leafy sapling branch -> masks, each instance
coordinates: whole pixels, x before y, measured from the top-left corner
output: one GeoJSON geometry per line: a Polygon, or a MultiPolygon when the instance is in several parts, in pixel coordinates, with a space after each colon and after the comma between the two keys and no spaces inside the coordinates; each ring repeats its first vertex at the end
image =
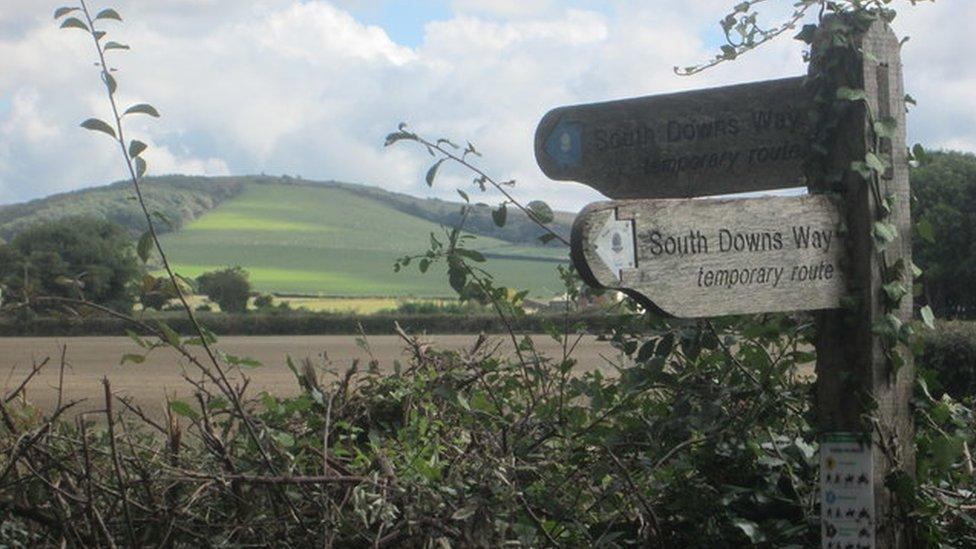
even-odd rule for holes
{"type": "MultiPolygon", "coordinates": [[[[184,341],[162,322],[157,323],[158,330],[149,332],[159,335],[161,340],[185,356],[191,355],[185,346],[190,344],[202,347],[208,359],[208,365],[196,360],[192,361],[209,381],[213,382],[229,400],[267,468],[277,474],[278,469],[265,445],[264,438],[258,435],[257,428],[244,406],[241,395],[234,388],[221,362],[221,354],[214,346],[216,338],[200,324],[187,296],[193,283],[176,273],[159,239],[155,219],[166,220],[161,213],[150,210],[145,199],[141,182],[149,167],[143,156],[148,147],[144,142],[134,139],[127,142],[124,123],[127,117],[142,115],[159,118],[159,110],[147,103],[137,103],[123,109],[119,106],[117,70],[108,63],[109,52],[130,50],[128,45],[112,41],[103,42],[108,33],[99,26],[105,23],[122,21],[121,15],[112,8],[103,9],[94,14],[85,0],[80,0],[78,5],[58,8],[53,15],[63,29],[79,29],[91,36],[97,58],[96,66],[105,88],[112,115],[111,123],[97,118],[86,119],[81,125],[85,129],[109,135],[119,146],[124,165],[148,229],[137,242],[137,252],[143,262],[148,262],[152,251],[157,253],[171,284],[195,332],[195,336],[184,341]]],[[[157,346],[141,346],[148,351],[154,350],[157,346]]]]}
{"type": "MultiPolygon", "coordinates": [[[[500,227],[504,226],[507,218],[507,205],[510,204],[522,211],[529,219],[545,231],[539,240],[545,243],[555,240],[569,247],[569,241],[546,225],[552,221],[553,215],[551,208],[542,201],[533,201],[524,205],[514,197],[508,189],[515,185],[515,181],[497,181],[471,162],[470,157],[480,157],[481,155],[470,142],[463,149],[448,139],[443,138],[432,141],[416,133],[408,131],[406,123],[401,123],[396,131],[386,137],[385,146],[390,146],[401,141],[413,141],[423,146],[436,161],[428,170],[425,179],[428,186],[433,186],[443,164],[449,161],[460,165],[474,174],[473,182],[482,192],[486,191],[489,185],[502,194],[505,199],[493,213],[493,221],[500,227]]],[[[467,193],[461,192],[462,198],[469,202],[467,193]]]]}

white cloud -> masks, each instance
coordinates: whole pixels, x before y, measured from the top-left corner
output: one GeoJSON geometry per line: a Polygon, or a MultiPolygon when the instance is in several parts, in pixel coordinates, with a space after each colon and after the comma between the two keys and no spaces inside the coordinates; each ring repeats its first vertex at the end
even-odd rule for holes
{"type": "MultiPolygon", "coordinates": [[[[703,61],[714,54],[708,42],[731,1],[617,0],[607,12],[571,9],[550,0],[454,0],[455,17],[426,24],[424,41],[415,49],[398,44],[381,28],[360,23],[336,2],[276,0],[176,0],[168,2],[117,1],[126,23],[110,28],[114,38],[132,44],[132,51],[115,56],[122,103],[149,101],[163,112],[163,119],[132,118],[128,132],[154,146],[146,153],[153,173],[184,172],[213,174],[280,173],[377,184],[395,190],[454,198],[452,183],[470,184],[468,174],[447,167],[434,190],[427,189],[422,177],[430,159],[422,149],[405,144],[384,150],[383,137],[403,119],[426,135],[473,141],[485,154],[482,164],[500,179],[518,179],[517,193],[524,198],[543,198],[562,208],[575,208],[599,196],[583,186],[546,180],[534,163],[532,142],[535,126],[547,109],[562,105],[803,74],[800,43],[782,39],[738,61],[690,78],[675,76],[671,67],[703,61]]],[[[91,56],[91,44],[80,31],[58,31],[50,16],[58,1],[4,0],[2,10],[16,18],[0,21],[0,97],[11,98],[10,112],[0,114],[0,203],[120,179],[124,173],[109,140],[76,128],[81,119],[109,115],[91,56]]],[[[970,100],[976,90],[976,67],[958,56],[968,48],[968,22],[976,15],[976,5],[943,2],[905,10],[897,29],[915,36],[904,48],[909,90],[921,103],[912,116],[910,138],[937,146],[971,146],[976,140],[976,115],[970,100]]]]}

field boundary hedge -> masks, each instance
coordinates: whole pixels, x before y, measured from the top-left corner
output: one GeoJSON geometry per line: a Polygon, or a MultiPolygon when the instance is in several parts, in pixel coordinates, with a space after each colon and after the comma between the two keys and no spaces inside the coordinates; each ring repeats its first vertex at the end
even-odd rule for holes
{"type": "MultiPolygon", "coordinates": [[[[395,335],[395,322],[409,333],[422,332],[444,334],[502,333],[506,327],[499,318],[491,315],[405,314],[350,315],[317,313],[270,314],[251,313],[247,314],[199,314],[201,322],[219,336],[328,335],[342,335],[359,334],[361,330],[370,335],[395,335]]],[[[0,337],[124,336],[127,330],[138,332],[131,323],[114,317],[90,317],[38,318],[24,322],[18,322],[11,319],[0,319],[0,337]]],[[[513,326],[517,331],[542,333],[547,325],[561,326],[568,320],[564,314],[528,315],[514,320],[513,326]]],[[[610,324],[613,317],[595,314],[568,317],[571,324],[581,323],[592,330],[598,330],[610,324]]],[[[184,317],[157,317],[180,335],[190,335],[194,332],[189,320],[184,317]]],[[[143,320],[152,325],[157,316],[143,320]]]]}

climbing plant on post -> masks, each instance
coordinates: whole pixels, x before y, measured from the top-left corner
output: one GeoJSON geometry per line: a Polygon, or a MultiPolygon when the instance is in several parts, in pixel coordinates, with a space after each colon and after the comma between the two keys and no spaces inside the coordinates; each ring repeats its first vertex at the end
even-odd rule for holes
{"type": "MultiPolygon", "coordinates": [[[[847,267],[850,298],[846,307],[818,313],[816,419],[823,436],[842,432],[859,436],[870,449],[874,503],[873,535],[877,547],[908,547],[911,538],[899,496],[902,488],[910,488],[915,466],[913,425],[909,405],[915,379],[912,358],[906,347],[912,336],[912,285],[915,269],[911,260],[908,164],[908,153],[905,141],[905,100],[899,42],[881,12],[861,11],[827,17],[809,36],[812,46],[809,81],[817,108],[810,185],[813,192],[837,192],[843,198],[848,242],[847,267]]],[[[829,495],[831,478],[821,482],[821,490],[829,495]]],[[[831,508],[824,502],[822,514],[831,508]]]]}

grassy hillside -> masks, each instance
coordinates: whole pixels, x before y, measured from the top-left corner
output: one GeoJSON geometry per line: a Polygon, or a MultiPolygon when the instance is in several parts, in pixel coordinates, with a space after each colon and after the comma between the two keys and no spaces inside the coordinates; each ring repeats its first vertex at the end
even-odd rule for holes
{"type": "MultiPolygon", "coordinates": [[[[459,214],[459,204],[432,198],[420,198],[375,187],[332,181],[319,182],[286,177],[256,176],[204,177],[171,175],[145,178],[143,188],[150,210],[160,211],[170,220],[176,229],[198,218],[223,202],[236,196],[248,185],[271,185],[291,193],[293,189],[325,187],[344,190],[409,215],[439,224],[454,225],[459,214]]],[[[136,237],[145,230],[145,220],[136,203],[128,181],[61,194],[21,204],[0,205],[0,238],[8,240],[29,225],[70,216],[90,216],[109,219],[121,225],[136,237]]],[[[492,222],[490,206],[482,205],[474,207],[467,224],[472,233],[520,244],[539,246],[537,238],[544,232],[516,208],[510,208],[506,227],[499,228],[492,222]]],[[[564,212],[556,212],[550,227],[567,238],[575,215],[564,212]]],[[[169,227],[161,224],[160,230],[169,231],[169,227]]],[[[549,247],[558,247],[554,242],[549,247]]]]}
{"type": "MultiPolygon", "coordinates": [[[[402,273],[394,273],[391,266],[397,257],[426,250],[431,232],[442,234],[441,228],[435,223],[390,207],[387,203],[337,185],[287,185],[264,182],[246,184],[242,193],[163,239],[163,243],[182,274],[192,276],[220,267],[239,264],[250,270],[253,284],[261,291],[338,295],[415,296],[447,296],[452,294],[441,267],[421,276],[413,267],[402,273]]],[[[563,249],[520,245],[489,237],[479,237],[473,246],[490,257],[489,268],[506,285],[531,289],[535,295],[552,295],[561,289],[554,268],[568,257],[563,249]]]]}
{"type": "MultiPolygon", "coordinates": [[[[21,204],[0,205],[0,238],[8,240],[28,226],[71,216],[84,216],[108,219],[121,225],[134,235],[140,235],[145,229],[145,220],[127,181],[111,185],[55,195],[21,204]]],[[[147,178],[143,186],[144,196],[151,211],[159,211],[170,221],[175,229],[209,211],[224,201],[239,194],[244,188],[245,178],[217,178],[177,176],[147,178]]],[[[162,223],[160,230],[167,231],[171,229],[162,223]]]]}

